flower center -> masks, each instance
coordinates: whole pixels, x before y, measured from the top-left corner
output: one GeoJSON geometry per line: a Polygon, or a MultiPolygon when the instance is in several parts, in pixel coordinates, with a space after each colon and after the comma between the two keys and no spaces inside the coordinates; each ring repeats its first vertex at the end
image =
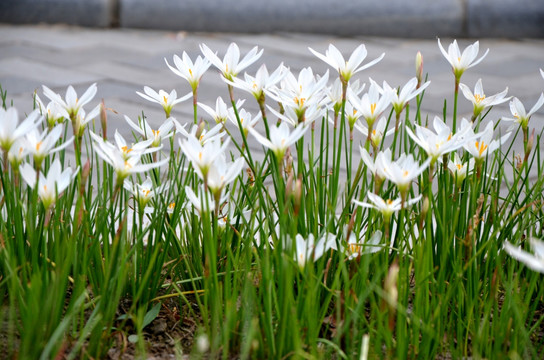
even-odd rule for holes
{"type": "Polygon", "coordinates": [[[477,148],[479,152],[479,156],[481,157],[483,153],[484,153],[488,146],[489,145],[484,145],[486,144],[482,141],[480,144],[477,140],[475,143],[476,147],[477,148]]]}
{"type": "Polygon", "coordinates": [[[145,198],[146,197],[149,195],[149,194],[151,190],[147,189],[143,190],[142,191],[142,192],[145,198]]]}
{"type": "Polygon", "coordinates": [[[168,207],[170,209],[174,209],[175,208],[175,204],[177,203],[173,202],[169,204],[168,207]]]}
{"type": "Polygon", "coordinates": [[[192,78],[194,76],[192,70],[189,68],[188,70],[192,78]]]}
{"type": "Polygon", "coordinates": [[[163,101],[165,104],[169,101],[168,100],[167,96],[163,96],[163,101]]]}
{"type": "Polygon", "coordinates": [[[474,97],[477,104],[478,102],[478,104],[485,99],[485,95],[483,95],[475,94],[474,97]]]}
{"type": "Polygon", "coordinates": [[[303,107],[306,100],[305,98],[300,98],[296,97],[295,96],[294,101],[299,107],[303,107]]]}
{"type": "Polygon", "coordinates": [[[372,103],[370,106],[371,113],[373,116],[376,109],[376,103],[372,103]]]}
{"type": "Polygon", "coordinates": [[[409,175],[409,171],[405,170],[403,173],[403,177],[407,177],[409,175]]]}
{"type": "Polygon", "coordinates": [[[42,141],[39,141],[36,145],[36,151],[39,151],[42,144],[42,141]]]}
{"type": "Polygon", "coordinates": [[[387,199],[386,201],[387,205],[390,205],[394,202],[390,199],[387,199]]]}
{"type": "Polygon", "coordinates": [[[159,136],[160,131],[158,130],[152,130],[154,129],[151,130],[154,136],[157,137],[159,136]]]}
{"type": "Polygon", "coordinates": [[[456,164],[457,169],[460,170],[462,169],[462,165],[460,164],[456,164]]]}
{"type": "Polygon", "coordinates": [[[124,146],[120,148],[122,149],[120,150],[122,150],[124,154],[128,154],[129,153],[134,149],[130,148],[126,147],[128,146],[124,146]]]}

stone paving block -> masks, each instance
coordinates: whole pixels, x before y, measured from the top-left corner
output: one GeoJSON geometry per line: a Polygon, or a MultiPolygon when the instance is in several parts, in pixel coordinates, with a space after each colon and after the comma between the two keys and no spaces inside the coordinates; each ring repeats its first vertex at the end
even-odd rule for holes
{"type": "Polygon", "coordinates": [[[107,0],[87,0],[83,1],[63,0],[3,0],[0,4],[0,22],[5,22],[19,24],[38,23],[42,22],[55,23],[61,23],[88,26],[100,26],[104,27],[109,26],[112,22],[111,1],[107,0]]]}
{"type": "Polygon", "coordinates": [[[456,0],[445,0],[438,2],[430,0],[420,0],[417,7],[411,2],[396,0],[381,3],[369,0],[353,1],[328,1],[300,0],[295,2],[288,0],[280,0],[273,2],[259,2],[247,0],[241,0],[233,4],[226,4],[221,1],[213,1],[187,0],[180,2],[169,0],[159,0],[151,2],[144,0],[120,0],[120,21],[122,27],[149,27],[153,28],[195,31],[261,32],[280,31],[288,31],[330,33],[345,35],[360,34],[378,34],[384,36],[402,34],[406,37],[425,36],[434,36],[441,33],[462,34],[463,2],[456,0]],[[420,9],[425,9],[424,16],[420,9]]]}
{"type": "Polygon", "coordinates": [[[67,69],[31,60],[15,57],[0,60],[0,81],[5,76],[11,76],[16,73],[18,77],[37,81],[48,86],[66,86],[72,84],[84,83],[98,81],[104,78],[103,76],[92,74],[83,70],[67,69]]]}
{"type": "Polygon", "coordinates": [[[487,36],[494,37],[544,37],[544,2],[540,0],[467,0],[467,13],[466,18],[468,36],[475,37],[483,37],[487,36]]]}

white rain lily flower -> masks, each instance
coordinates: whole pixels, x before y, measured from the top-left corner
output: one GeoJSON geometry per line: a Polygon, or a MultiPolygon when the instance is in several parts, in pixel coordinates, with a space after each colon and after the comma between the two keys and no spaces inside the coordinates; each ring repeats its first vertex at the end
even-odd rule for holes
{"type": "Polygon", "coordinates": [[[313,104],[304,110],[302,117],[299,117],[296,109],[289,107],[284,107],[284,114],[282,114],[271,107],[267,105],[268,109],[276,116],[281,120],[288,123],[294,127],[301,125],[307,126],[318,120],[322,119],[325,115],[324,111],[321,107],[316,104],[313,104]]]}
{"type": "Polygon", "coordinates": [[[381,244],[382,232],[378,230],[365,242],[360,242],[357,238],[356,233],[351,233],[346,245],[341,247],[341,251],[345,253],[349,261],[358,258],[364,254],[373,254],[385,248],[385,244],[381,244]]]}
{"type": "Polygon", "coordinates": [[[467,139],[465,134],[469,133],[472,128],[468,122],[463,123],[465,126],[453,136],[451,129],[437,116],[435,116],[433,123],[435,132],[432,131],[424,127],[415,124],[415,135],[409,127],[405,127],[408,134],[427,154],[431,159],[431,163],[433,164],[443,155],[461,148],[467,141],[472,140],[475,136],[467,139]]]}
{"type": "Polygon", "coordinates": [[[337,249],[335,236],[334,234],[326,233],[316,242],[314,239],[314,235],[310,233],[306,240],[301,234],[297,234],[295,240],[295,258],[300,268],[304,268],[306,264],[309,260],[316,261],[324,255],[329,249],[337,249]]]}
{"type": "Polygon", "coordinates": [[[235,43],[231,43],[228,48],[224,57],[222,60],[204,44],[200,44],[200,49],[204,55],[215,67],[221,71],[224,78],[231,81],[243,70],[248,67],[260,58],[263,52],[262,48],[259,52],[257,45],[240,61],[240,51],[238,45],[235,43]]]}
{"type": "Polygon", "coordinates": [[[380,117],[390,104],[394,96],[394,94],[390,87],[387,89],[383,89],[375,82],[371,78],[371,84],[367,93],[363,94],[362,98],[360,98],[350,91],[347,94],[348,99],[357,111],[359,111],[367,123],[369,128],[372,128],[376,119],[380,117]]]}
{"type": "Polygon", "coordinates": [[[466,69],[470,68],[476,65],[482,61],[488,53],[489,49],[477,60],[475,59],[478,55],[479,49],[479,42],[477,41],[473,44],[468,46],[461,54],[459,47],[455,39],[452,44],[449,45],[447,53],[441,43],[439,38],[438,40],[438,44],[441,51],[444,56],[451,66],[457,82],[458,81],[466,69]]]}
{"type": "MultiPolygon", "coordinates": [[[[420,94],[430,85],[430,80],[422,84],[417,88],[418,81],[416,77],[414,77],[407,82],[402,88],[399,93],[396,88],[388,90],[392,91],[393,95],[391,101],[392,106],[396,114],[400,114],[408,102],[415,97],[420,94]]],[[[383,84],[388,86],[387,82],[383,84]]]]}
{"type": "Polygon", "coordinates": [[[152,140],[150,146],[154,147],[158,147],[162,144],[162,140],[169,138],[174,135],[173,129],[175,125],[175,119],[171,117],[166,120],[157,130],[153,129],[145,119],[141,119],[140,124],[136,125],[129,117],[125,115],[125,119],[128,124],[138,133],[146,140],[152,140]]]}
{"type": "MultiPolygon", "coordinates": [[[[261,113],[259,113],[254,117],[248,112],[244,109],[238,109],[238,117],[240,120],[240,124],[243,128],[239,129],[243,131],[245,136],[247,136],[248,130],[256,125],[261,118],[261,113]]],[[[229,111],[228,119],[232,123],[237,127],[239,127],[238,121],[235,113],[232,107],[229,111]]]]}
{"type": "Polygon", "coordinates": [[[537,272],[544,273],[544,241],[531,237],[529,241],[534,252],[534,255],[528,252],[521,249],[521,247],[517,247],[507,241],[504,242],[504,250],[511,256],[518,261],[523,263],[532,270],[537,272]]]}
{"type": "Polygon", "coordinates": [[[114,168],[117,176],[117,186],[121,186],[126,178],[131,174],[144,172],[161,166],[168,163],[169,159],[167,158],[160,161],[146,164],[140,164],[142,154],[154,152],[159,150],[160,148],[147,149],[153,140],[138,143],[129,148],[120,134],[116,131],[115,137],[116,141],[115,145],[103,140],[104,139],[90,131],[91,136],[95,143],[94,150],[98,156],[114,168]]]}
{"type": "Polygon", "coordinates": [[[41,114],[45,116],[49,127],[53,127],[55,124],[60,123],[64,121],[64,119],[70,119],[70,116],[66,110],[62,105],[55,101],[50,101],[47,106],[43,103],[38,94],[35,94],[35,98],[41,114]]]}
{"type": "Polygon", "coordinates": [[[215,197],[221,197],[222,192],[225,187],[236,179],[240,173],[244,165],[244,159],[240,158],[233,162],[227,162],[226,158],[224,154],[220,154],[215,160],[209,170],[207,179],[208,183],[208,187],[215,197]]]}
{"type": "Polygon", "coordinates": [[[134,183],[131,182],[127,179],[124,180],[123,187],[132,194],[139,204],[141,209],[143,210],[152,198],[168,189],[170,184],[166,183],[158,187],[154,187],[151,179],[148,175],[145,180],[142,184],[134,183]]]}
{"type": "Polygon", "coordinates": [[[33,189],[37,186],[37,192],[45,208],[47,209],[55,203],[59,195],[66,189],[77,173],[78,169],[74,171],[69,167],[62,171],[59,159],[58,158],[53,161],[45,177],[42,171],[37,175],[35,170],[27,163],[20,166],[20,174],[27,184],[33,189]],[[36,183],[37,176],[39,181],[36,183]]]}
{"type": "Polygon", "coordinates": [[[328,70],[322,77],[317,79],[314,75],[312,69],[309,67],[301,70],[297,78],[289,71],[281,83],[281,88],[273,88],[266,92],[273,99],[281,103],[284,108],[290,107],[294,109],[299,119],[302,119],[307,108],[312,105],[320,105],[326,96],[324,92],[328,78],[328,70]]]}
{"type": "MultiPolygon", "coordinates": [[[[224,209],[220,212],[222,213],[218,219],[218,224],[221,228],[225,228],[229,223],[232,227],[237,224],[249,224],[251,217],[252,209],[246,208],[238,212],[236,206],[228,206],[228,210],[226,214],[224,209]]],[[[258,222],[257,225],[261,225],[258,222]]],[[[258,234],[258,230],[256,233],[258,234]]]]}
{"type": "Polygon", "coordinates": [[[290,70],[281,63],[275,71],[270,75],[265,64],[262,65],[257,71],[254,77],[244,73],[244,81],[238,78],[234,78],[233,81],[227,80],[225,81],[229,84],[253,95],[258,102],[264,101],[264,91],[269,89],[274,86],[284,78],[290,70]]]}
{"type": "Polygon", "coordinates": [[[431,161],[430,157],[420,166],[419,164],[414,158],[412,154],[403,154],[395,161],[390,160],[392,159],[384,156],[378,158],[375,165],[379,170],[376,171],[384,174],[387,179],[396,185],[401,194],[401,198],[405,198],[412,181],[420,175],[429,165],[431,161]]]}
{"type": "Polygon", "coordinates": [[[180,98],[177,98],[177,93],[175,89],[168,93],[163,90],[159,90],[158,94],[155,90],[147,86],[144,86],[144,90],[145,94],[137,91],[136,93],[143,98],[149,101],[154,102],[160,104],[163,108],[165,112],[167,118],[169,117],[173,106],[186,100],[192,96],[192,93],[189,93],[184,96],[180,98]]]}
{"type": "Polygon", "coordinates": [[[194,137],[189,137],[182,141],[180,139],[179,144],[181,149],[185,155],[190,161],[195,171],[206,184],[207,181],[208,173],[215,160],[223,153],[230,143],[230,137],[222,144],[220,139],[218,138],[211,139],[203,144],[194,137]]]}
{"type": "Polygon", "coordinates": [[[541,108],[544,103],[544,93],[541,93],[540,97],[535,104],[527,114],[524,106],[518,98],[514,97],[510,104],[510,109],[512,114],[514,118],[503,118],[503,120],[508,121],[513,121],[521,125],[522,129],[527,129],[530,118],[533,114],[541,108]]]}
{"type": "Polygon", "coordinates": [[[92,100],[96,94],[97,90],[97,86],[95,82],[85,91],[81,97],[78,97],[77,94],[72,86],[68,86],[66,93],[65,100],[58,94],[54,92],[49,88],[43,84],[43,92],[46,97],[62,106],[68,113],[70,118],[73,120],[81,108],[92,100]]]}
{"type": "Polygon", "coordinates": [[[40,133],[35,127],[25,136],[27,152],[33,156],[36,167],[39,168],[44,158],[51,154],[59,151],[67,147],[74,141],[74,137],[72,137],[68,140],[55,148],[57,141],[61,138],[63,130],[63,125],[59,124],[50,131],[46,130],[40,133]]]}
{"type": "Polygon", "coordinates": [[[386,53],[382,53],[381,56],[370,62],[361,66],[361,64],[367,56],[367,51],[364,44],[359,45],[346,61],[341,53],[334,45],[330,44],[328,50],[326,50],[324,55],[310,48],[309,49],[314,55],[338,71],[342,81],[348,82],[354,74],[355,74],[374,65],[383,59],[386,53]]]}
{"type": "Polygon", "coordinates": [[[172,72],[188,81],[194,93],[198,87],[201,79],[204,73],[209,69],[211,63],[208,59],[202,58],[199,54],[193,64],[193,62],[185,51],[183,51],[181,59],[178,55],[174,55],[173,59],[175,67],[171,66],[165,58],[165,62],[172,72]]]}
{"type": "MultiPolygon", "coordinates": [[[[345,118],[347,121],[349,125],[350,131],[353,131],[354,126],[356,126],[356,122],[360,119],[361,113],[357,111],[350,102],[346,102],[345,107],[345,118]]],[[[329,118],[329,123],[334,124],[335,119],[333,118],[329,118]]]]}
{"type": "Polygon", "coordinates": [[[18,110],[14,107],[11,107],[5,110],[0,106],[0,148],[9,153],[9,151],[16,140],[22,137],[30,131],[38,126],[43,119],[40,115],[38,109],[31,112],[25,120],[19,124],[18,110]]]}
{"type": "Polygon", "coordinates": [[[197,139],[196,133],[200,130],[200,134],[198,137],[198,141],[203,145],[210,141],[214,141],[220,139],[227,133],[223,131],[224,125],[223,124],[217,124],[209,130],[205,129],[199,129],[199,127],[195,125],[191,128],[189,135],[197,139]]]}
{"type": "MultiPolygon", "coordinates": [[[[378,121],[375,127],[371,132],[370,136],[370,140],[373,148],[377,149],[380,145],[384,137],[386,137],[394,133],[395,129],[393,128],[387,131],[386,132],[387,120],[383,115],[378,121]]],[[[353,124],[355,128],[359,131],[366,137],[368,137],[368,128],[359,121],[353,124]]]]}
{"type": "MultiPolygon", "coordinates": [[[[326,92],[329,98],[333,111],[337,113],[341,111],[342,105],[342,99],[343,95],[342,90],[342,83],[340,78],[336,78],[332,85],[326,88],[326,92]]],[[[358,79],[348,84],[349,91],[355,95],[359,96],[365,88],[366,84],[362,83],[362,85],[358,79]]]]}
{"type": "Polygon", "coordinates": [[[309,128],[308,126],[299,126],[290,131],[288,125],[283,121],[279,126],[270,128],[270,140],[260,134],[252,128],[249,129],[250,133],[255,137],[257,141],[267,148],[269,148],[275,154],[277,161],[281,161],[285,154],[287,148],[299,140],[309,128]]]}
{"type": "MultiPolygon", "coordinates": [[[[385,200],[379,196],[369,191],[367,194],[368,198],[372,203],[361,202],[354,199],[352,202],[358,206],[368,208],[372,208],[378,210],[387,220],[390,219],[393,214],[394,213],[401,210],[403,206],[402,203],[402,199],[400,198],[393,200],[389,199],[385,200]]],[[[404,207],[413,205],[419,201],[423,197],[420,195],[415,198],[409,200],[404,202],[404,207]]]]}
{"type": "Polygon", "coordinates": [[[153,141],[152,139],[147,140],[136,143],[129,146],[123,136],[116,129],[114,136],[115,144],[105,141],[99,136],[90,131],[90,134],[92,139],[107,152],[114,151],[118,151],[122,156],[126,160],[133,156],[140,156],[160,150],[161,147],[150,148],[153,141]]]}
{"type": "Polygon", "coordinates": [[[506,142],[511,134],[511,132],[509,132],[503,136],[498,140],[492,140],[493,136],[494,128],[493,122],[489,122],[484,131],[476,135],[475,136],[470,126],[468,138],[473,139],[464,144],[464,148],[473,156],[477,163],[482,161],[491,153],[498,149],[500,145],[506,142]],[[474,141],[475,137],[479,140],[474,141]]]}
{"type": "MultiPolygon", "coordinates": [[[[226,122],[229,115],[229,109],[226,104],[221,97],[217,97],[216,104],[215,109],[214,109],[207,105],[199,102],[198,105],[205,111],[215,120],[216,124],[223,124],[226,122]]],[[[239,109],[244,105],[245,99],[236,101],[236,108],[239,109]]]]}
{"type": "Polygon", "coordinates": [[[475,161],[472,157],[467,163],[463,163],[457,152],[454,153],[454,157],[453,161],[449,161],[447,166],[450,171],[452,175],[456,180],[457,187],[461,187],[462,184],[468,174],[469,169],[472,171],[474,168],[475,161]]]}
{"type": "Polygon", "coordinates": [[[363,161],[372,174],[382,181],[386,178],[386,175],[383,167],[377,165],[381,164],[383,160],[380,159],[383,157],[390,160],[392,156],[391,151],[389,148],[382,152],[379,152],[376,156],[376,161],[374,161],[368,152],[364,147],[360,147],[361,157],[363,161]]]}
{"type": "Polygon", "coordinates": [[[473,93],[467,85],[460,83],[459,86],[462,92],[466,99],[472,102],[473,106],[473,118],[475,119],[485,108],[500,104],[507,101],[512,97],[505,97],[508,91],[508,87],[503,91],[494,95],[487,97],[486,96],[483,89],[482,81],[483,80],[479,79],[476,84],[473,93]]]}
{"type": "Polygon", "coordinates": [[[29,153],[29,149],[28,148],[26,139],[22,138],[18,138],[13,144],[10,149],[8,153],[8,160],[14,168],[18,168],[19,166],[29,153]]]}
{"type": "MultiPolygon", "coordinates": [[[[185,193],[189,202],[185,205],[189,206],[192,205],[199,214],[206,212],[214,211],[216,207],[216,204],[212,196],[206,196],[207,192],[204,191],[203,186],[199,187],[199,195],[197,196],[193,190],[189,186],[185,186],[185,193]]],[[[220,199],[219,204],[224,203],[227,199],[227,195],[226,195],[220,199]]]]}
{"type": "Polygon", "coordinates": [[[97,117],[100,113],[100,108],[101,110],[100,104],[94,108],[87,114],[86,114],[85,110],[81,108],[78,112],[73,123],[74,129],[75,129],[75,133],[78,137],[82,137],[88,123],[97,117]]]}

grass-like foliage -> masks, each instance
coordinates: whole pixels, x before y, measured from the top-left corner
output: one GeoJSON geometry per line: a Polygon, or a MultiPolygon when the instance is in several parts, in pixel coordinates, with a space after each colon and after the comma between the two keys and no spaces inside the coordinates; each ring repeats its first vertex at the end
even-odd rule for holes
{"type": "Polygon", "coordinates": [[[195,358],[285,359],[450,358],[534,358],[543,353],[543,288],[544,253],[542,244],[544,161],[541,157],[541,135],[532,131],[530,117],[543,105],[544,94],[528,113],[521,102],[502,93],[486,97],[480,80],[473,89],[460,82],[464,71],[480,62],[477,42],[461,52],[454,41],[447,50],[438,45],[452,68],[452,103],[445,103],[443,117],[430,118],[420,110],[426,91],[433,91],[424,76],[421,53],[416,56],[416,77],[397,88],[370,80],[366,87],[356,78],[382,58],[366,62],[367,49],[361,44],[347,60],[332,44],[324,54],[310,50],[333,68],[331,74],[315,75],[310,67],[295,75],[282,65],[270,74],[264,65],[254,75],[238,75],[263,54],[256,47],[243,57],[233,43],[223,59],[203,44],[204,57],[174,56],[172,72],[188,81],[192,91],[183,97],[145,87],[141,96],[164,107],[165,119],[160,128],[153,128],[144,117],[126,120],[134,136],[130,140],[108,131],[105,104],[85,110],[97,91],[95,83],[79,97],[71,86],[63,97],[45,86],[34,97],[35,110],[23,119],[1,89],[0,146],[3,152],[0,180],[0,353],[17,359],[97,359],[129,352],[143,358],[150,351],[149,330],[161,317],[178,319],[165,330],[174,355],[189,354],[195,358]],[[218,98],[216,104],[200,104],[197,97],[201,77],[212,65],[220,71],[228,101],[218,98]],[[175,120],[170,114],[174,105],[192,98],[195,117],[175,120]],[[457,103],[466,99],[475,105],[472,119],[457,119],[457,103]],[[510,100],[511,113],[500,119],[488,117],[490,107],[510,100]],[[251,94],[261,111],[250,114],[237,94],[251,94]],[[171,333],[192,323],[185,341],[171,333]],[[506,132],[499,132],[500,121],[513,124],[506,132]],[[513,151],[516,142],[524,145],[521,153],[513,151]]]}

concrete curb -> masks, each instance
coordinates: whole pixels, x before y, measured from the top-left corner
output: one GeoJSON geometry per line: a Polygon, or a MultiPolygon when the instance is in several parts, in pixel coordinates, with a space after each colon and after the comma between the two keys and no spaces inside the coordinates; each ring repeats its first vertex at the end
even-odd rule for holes
{"type": "Polygon", "coordinates": [[[0,5],[0,22],[13,23],[64,23],[76,25],[102,27],[114,26],[182,31],[229,32],[254,33],[288,31],[353,36],[366,35],[397,37],[506,37],[510,38],[533,37],[544,37],[544,0],[419,0],[415,1],[389,0],[378,2],[374,0],[278,0],[274,2],[250,0],[79,0],[1,0],[0,5]]]}

